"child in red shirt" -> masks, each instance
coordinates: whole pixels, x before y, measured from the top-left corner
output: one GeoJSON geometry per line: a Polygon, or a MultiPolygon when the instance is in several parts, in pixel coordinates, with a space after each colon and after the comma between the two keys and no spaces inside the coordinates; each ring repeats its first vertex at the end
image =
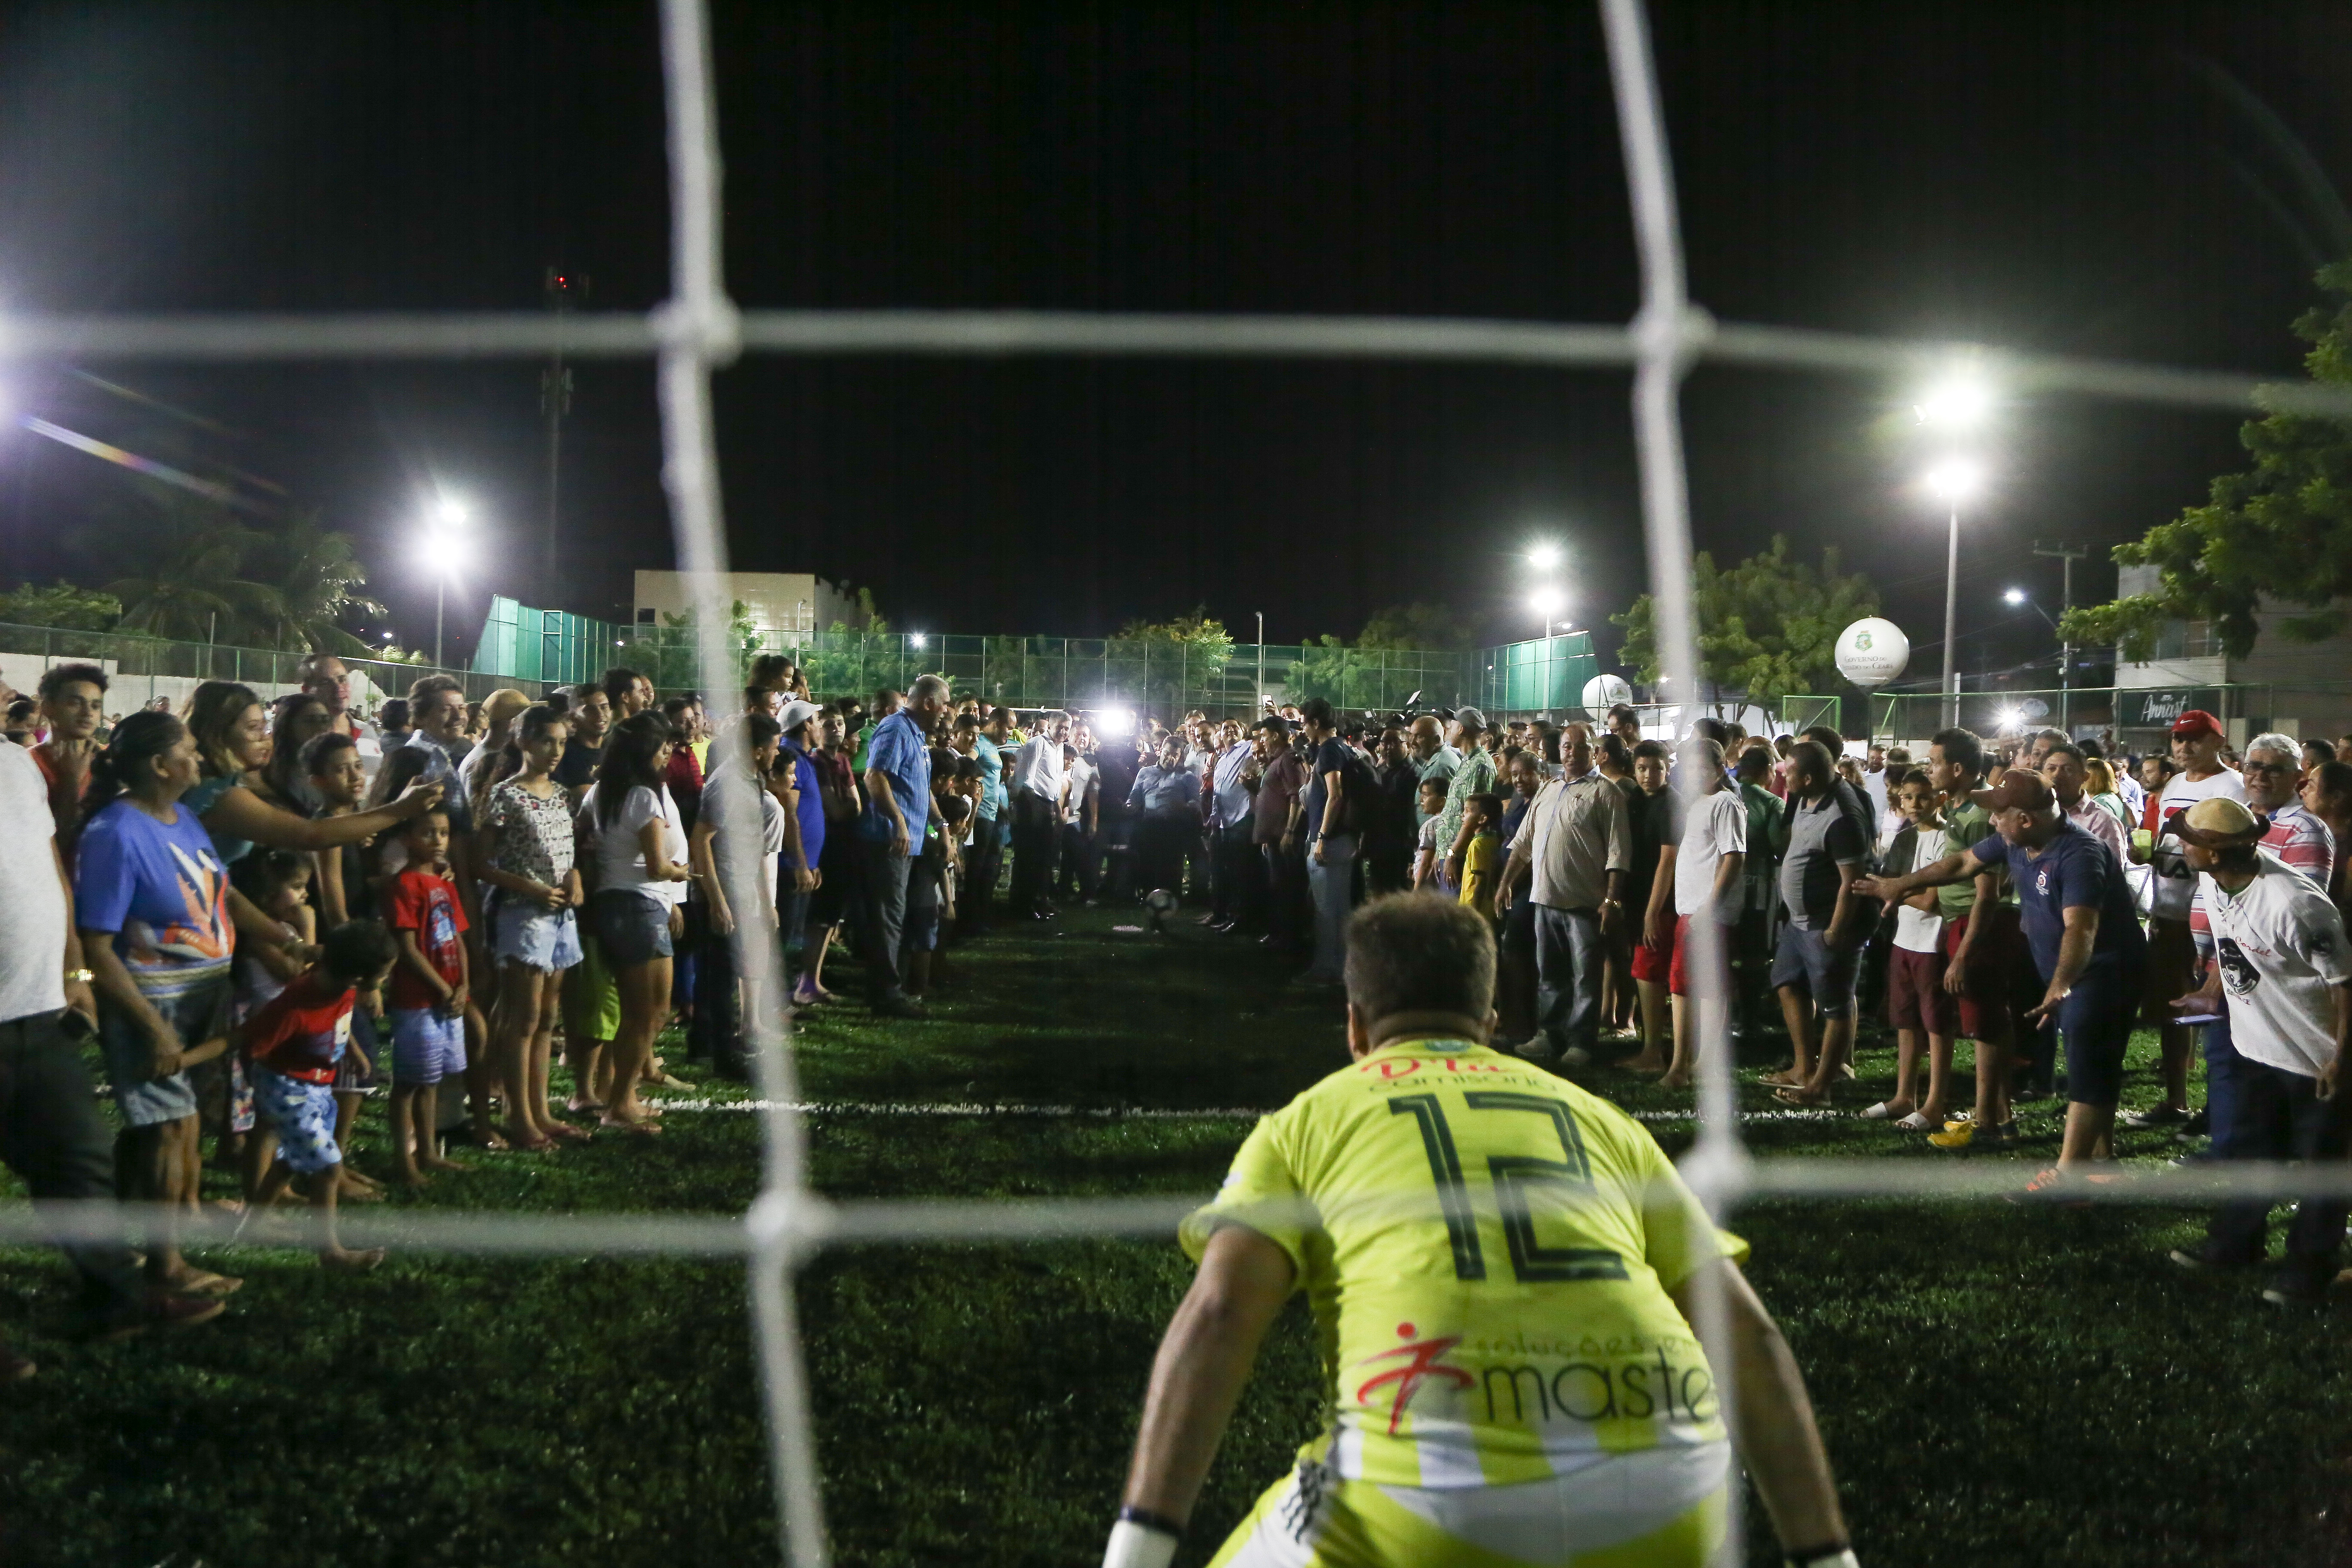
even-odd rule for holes
{"type": "Polygon", "coordinates": [[[437,869],[448,848],[449,823],[446,813],[434,808],[410,820],[403,830],[408,862],[383,890],[385,917],[399,948],[387,998],[393,1042],[392,1120],[397,1178],[408,1186],[423,1185],[428,1172],[465,1168],[442,1157],[436,1145],[437,1087],[445,1077],[464,1074],[467,1067],[465,1023],[468,1006],[467,955],[461,936],[468,925],[457,889],[437,869]]]}
{"type": "Polygon", "coordinates": [[[383,1248],[357,1251],[341,1247],[335,1223],[341,1152],[335,1137],[336,1109],[332,1089],[338,1066],[353,1046],[351,1023],[358,992],[380,986],[394,960],[394,943],[381,924],[374,921],[345,921],[326,935],[320,962],[295,979],[239,1027],[239,1044],[251,1061],[256,1105],[278,1128],[278,1158],[262,1181],[249,1212],[264,1212],[281,1195],[295,1174],[310,1177],[310,1199],[319,1217],[322,1267],[364,1272],[383,1261],[383,1248]]]}

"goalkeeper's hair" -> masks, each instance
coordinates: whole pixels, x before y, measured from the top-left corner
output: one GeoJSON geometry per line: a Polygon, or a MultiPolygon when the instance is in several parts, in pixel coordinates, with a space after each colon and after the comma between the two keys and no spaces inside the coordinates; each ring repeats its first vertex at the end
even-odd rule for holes
{"type": "Polygon", "coordinates": [[[1480,913],[1452,900],[1418,892],[1402,892],[1377,899],[1360,909],[1348,924],[1346,970],[1347,996],[1367,1026],[1397,1013],[1443,1013],[1482,1021],[1492,1012],[1496,951],[1489,925],[1480,913]]]}

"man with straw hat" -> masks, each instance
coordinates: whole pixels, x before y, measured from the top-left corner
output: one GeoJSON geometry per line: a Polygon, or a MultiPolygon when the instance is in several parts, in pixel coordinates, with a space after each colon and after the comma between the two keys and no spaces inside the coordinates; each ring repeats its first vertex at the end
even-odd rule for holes
{"type": "MultiPolygon", "coordinates": [[[[2347,1149],[2345,1098],[2336,1091],[2345,1043],[2352,1026],[2352,959],[2341,917],[2322,886],[2291,867],[2262,842],[2272,823],[2234,798],[2213,798],[2198,803],[2167,826],[2181,840],[2214,941],[2214,958],[2202,988],[2172,1004],[2183,1016],[2211,1016],[2226,1005],[2233,1046],[2251,1068],[2228,1102],[2229,1126],[2214,1125],[2215,1142],[2231,1160],[2294,1160],[2311,1168],[2340,1163],[2347,1149]]],[[[2305,1198],[2287,1230],[2285,1255],[2262,1296],[2280,1307],[2317,1304],[2334,1279],[2348,1207],[2342,1198],[2305,1198]]],[[[2251,1268],[2263,1261],[2269,1200],[2258,1198],[2226,1204],[2214,1214],[2202,1245],[2171,1253],[2174,1263],[2199,1271],[2251,1268]]]]}

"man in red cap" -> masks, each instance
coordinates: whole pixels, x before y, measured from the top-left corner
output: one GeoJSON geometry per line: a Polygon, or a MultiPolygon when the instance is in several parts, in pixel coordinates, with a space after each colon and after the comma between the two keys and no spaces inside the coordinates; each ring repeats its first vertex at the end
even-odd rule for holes
{"type": "Polygon", "coordinates": [[[2178,771],[2166,782],[2154,816],[2156,840],[2149,858],[2153,872],[2146,992],[2141,1000],[2140,1022],[2160,1026],[2163,1099],[2158,1106],[2126,1118],[2126,1127],[2147,1128],[2178,1125],[2189,1121],[2188,1084],[2192,1046],[2192,1030],[2174,1021],[2170,1002],[2197,986],[2198,961],[2189,922],[2197,882],[2178,837],[2165,834],[2166,824],[2205,799],[2225,798],[2243,803],[2246,795],[2241,776],[2220,761],[2225,736],[2221,721],[2204,710],[2185,711],[2170,729],[2170,752],[2178,771]]]}
{"type": "MultiPolygon", "coordinates": [[[[2147,949],[2121,866],[2110,847],[2063,816],[2049,785],[2033,773],[2012,768],[1986,800],[1995,832],[1969,847],[1902,877],[1858,879],[1854,892],[1893,902],[1922,889],[1971,879],[1982,869],[2003,867],[2019,893],[2024,936],[2045,987],[2042,1003],[2020,1020],[2029,1026],[2055,1016],[2064,1038],[2069,1105],[2058,1171],[2070,1173],[2089,1161],[2111,1157],[2110,1138],[2133,1011],[2130,1004],[2141,984],[2147,949]]],[[[2048,1173],[2034,1179],[2034,1191],[2050,1184],[2048,1173]]]]}

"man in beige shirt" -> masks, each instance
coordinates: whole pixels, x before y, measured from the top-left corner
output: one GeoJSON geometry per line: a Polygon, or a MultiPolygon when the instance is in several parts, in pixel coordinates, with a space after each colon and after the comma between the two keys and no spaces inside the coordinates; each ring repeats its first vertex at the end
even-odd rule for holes
{"type": "Polygon", "coordinates": [[[1498,915],[1507,911],[1515,897],[1530,897],[1535,907],[1538,979],[1535,1033],[1514,1049],[1528,1060],[1573,1068],[1589,1065],[1598,1035],[1604,937],[1614,933],[1624,921],[1623,895],[1633,848],[1626,797],[1612,783],[1593,772],[1591,727],[1572,722],[1561,733],[1562,778],[1544,784],[1533,802],[1505,870],[1496,900],[1498,915]]]}

